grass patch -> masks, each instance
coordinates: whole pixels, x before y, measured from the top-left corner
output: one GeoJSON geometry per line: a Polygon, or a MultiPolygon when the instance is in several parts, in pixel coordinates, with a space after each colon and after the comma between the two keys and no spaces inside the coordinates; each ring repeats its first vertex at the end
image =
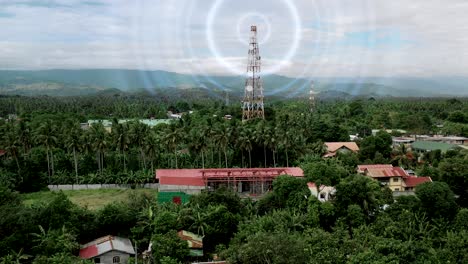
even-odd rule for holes
{"type": "MultiPolygon", "coordinates": [[[[62,192],[70,199],[70,201],[82,207],[86,207],[91,210],[97,210],[112,202],[119,202],[128,200],[131,194],[139,194],[143,193],[157,197],[157,190],[153,189],[100,189],[96,190],[66,190],[62,192]]],[[[34,193],[22,194],[24,204],[30,206],[41,203],[49,203],[54,197],[54,192],[50,191],[43,191],[34,193]]]]}

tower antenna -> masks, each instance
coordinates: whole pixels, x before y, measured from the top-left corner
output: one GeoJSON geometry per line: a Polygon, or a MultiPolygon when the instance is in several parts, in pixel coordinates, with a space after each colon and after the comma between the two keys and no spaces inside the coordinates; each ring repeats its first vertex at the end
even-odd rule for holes
{"type": "Polygon", "coordinates": [[[243,113],[242,120],[244,121],[256,118],[265,118],[264,113],[264,105],[263,98],[264,100],[263,89],[263,82],[260,76],[261,68],[261,58],[259,53],[259,49],[257,39],[257,28],[254,24],[251,27],[251,34],[249,44],[248,58],[247,73],[247,78],[245,84],[244,98],[242,104],[243,113]]]}

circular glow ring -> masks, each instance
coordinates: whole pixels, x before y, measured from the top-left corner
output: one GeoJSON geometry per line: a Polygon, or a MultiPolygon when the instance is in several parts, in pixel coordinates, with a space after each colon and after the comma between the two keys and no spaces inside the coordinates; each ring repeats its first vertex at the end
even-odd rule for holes
{"type": "MultiPolygon", "coordinates": [[[[209,47],[211,51],[215,56],[216,60],[224,67],[231,72],[238,75],[242,75],[246,73],[235,68],[233,65],[225,60],[219,51],[215,43],[213,35],[213,29],[212,29],[214,20],[219,9],[224,0],[216,0],[216,1],[211,8],[207,17],[206,28],[206,34],[209,47]]],[[[263,74],[269,74],[277,72],[284,66],[293,58],[297,51],[301,37],[301,21],[297,9],[291,0],[282,0],[288,8],[293,18],[294,22],[294,38],[291,47],[286,54],[279,64],[272,68],[264,72],[263,74]]]]}
{"type": "Polygon", "coordinates": [[[242,37],[242,35],[241,31],[246,29],[245,28],[241,28],[242,25],[245,20],[250,17],[257,17],[264,21],[266,26],[266,34],[259,42],[260,45],[268,41],[271,35],[271,25],[269,20],[265,15],[255,12],[250,12],[245,14],[238,20],[237,27],[237,33],[238,41],[243,44],[247,46],[249,46],[249,37],[242,37]]]}

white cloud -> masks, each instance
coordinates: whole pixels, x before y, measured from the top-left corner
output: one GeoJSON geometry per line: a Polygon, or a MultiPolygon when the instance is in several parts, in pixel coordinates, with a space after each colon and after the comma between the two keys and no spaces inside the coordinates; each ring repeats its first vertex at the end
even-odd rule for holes
{"type": "Polygon", "coordinates": [[[230,74],[221,62],[241,71],[245,68],[247,48],[242,42],[248,35],[248,25],[254,21],[259,24],[261,40],[268,29],[264,19],[270,24],[270,37],[260,46],[266,70],[279,63],[285,64],[278,73],[293,76],[401,76],[468,75],[468,2],[461,0],[314,0],[222,1],[213,25],[213,40],[220,53],[217,57],[210,48],[206,33],[207,17],[216,0],[139,0],[133,1],[117,0],[85,1],[71,0],[41,1],[0,1],[0,14],[6,13],[11,15],[0,17],[0,69],[90,68],[115,68],[160,69],[188,73],[215,74],[230,74]],[[292,2],[297,9],[301,23],[299,47],[292,58],[285,57],[292,45],[295,31],[294,18],[286,5],[286,1],[292,2]],[[264,17],[247,17],[240,25],[238,20],[246,14],[259,14],[264,17]],[[359,39],[363,35],[371,40],[369,44],[359,39]],[[239,36],[238,27],[242,29],[239,36]]]}

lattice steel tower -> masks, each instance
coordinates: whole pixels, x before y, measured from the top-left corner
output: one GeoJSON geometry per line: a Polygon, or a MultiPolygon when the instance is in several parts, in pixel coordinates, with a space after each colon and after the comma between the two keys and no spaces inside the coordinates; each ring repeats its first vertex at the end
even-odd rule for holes
{"type": "Polygon", "coordinates": [[[251,26],[251,34],[249,42],[248,60],[247,71],[247,78],[245,84],[245,91],[244,98],[242,103],[243,115],[242,120],[245,121],[250,119],[259,118],[264,119],[263,84],[261,77],[260,79],[261,65],[261,58],[259,54],[259,50],[257,40],[257,30],[256,26],[251,26]]]}

